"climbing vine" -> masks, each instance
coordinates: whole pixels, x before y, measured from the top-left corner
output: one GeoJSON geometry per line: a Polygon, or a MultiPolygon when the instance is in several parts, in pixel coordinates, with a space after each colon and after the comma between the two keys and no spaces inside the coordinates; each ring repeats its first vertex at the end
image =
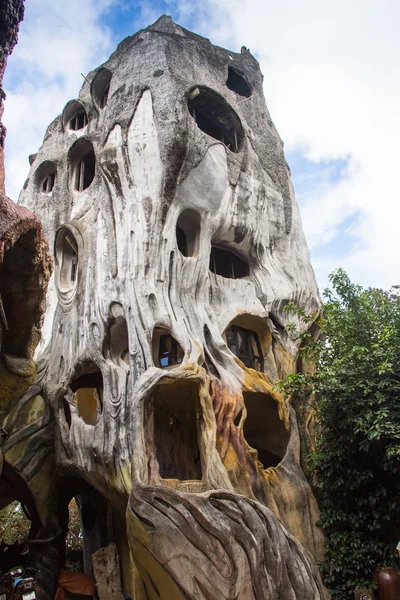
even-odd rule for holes
{"type": "Polygon", "coordinates": [[[397,562],[395,547],[400,537],[400,296],[397,287],[387,291],[376,289],[365,289],[352,283],[345,272],[339,269],[330,276],[332,287],[324,292],[325,303],[320,316],[310,316],[290,305],[303,320],[316,322],[303,337],[300,360],[306,365],[315,364],[315,369],[288,376],[282,386],[285,393],[293,398],[297,411],[303,412],[312,397],[315,423],[315,445],[302,443],[306,453],[304,461],[305,470],[311,476],[321,511],[321,524],[327,535],[325,562],[322,566],[325,583],[335,600],[343,600],[352,597],[355,587],[371,587],[375,567],[391,566],[397,562]],[[315,336],[316,324],[319,329],[319,337],[315,336]]]}

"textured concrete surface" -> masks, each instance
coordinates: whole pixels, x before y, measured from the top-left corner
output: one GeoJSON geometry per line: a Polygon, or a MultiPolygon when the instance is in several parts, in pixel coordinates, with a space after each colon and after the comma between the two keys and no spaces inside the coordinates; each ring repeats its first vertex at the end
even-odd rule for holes
{"type": "Polygon", "coordinates": [[[295,369],[300,339],[285,332],[285,325],[296,319],[284,307],[292,300],[308,312],[319,311],[320,302],[282,144],[266,107],[258,62],[244,47],[239,54],[218,47],[164,18],[123,41],[105,64],[88,75],[78,97],[86,116],[76,117],[81,105],[72,100],[48,128],[18,201],[40,217],[55,258],[40,354],[44,369],[39,388],[55,417],[56,459],[60,473],[84,478],[123,514],[128,501],[128,538],[137,569],[132,571],[130,592],[154,598],[306,598],[322,598],[322,588],[313,560],[299,542],[318,559],[323,551],[323,537],[316,525],[319,510],[300,466],[300,446],[295,413],[274,388],[277,381],[295,369]],[[233,324],[257,333],[264,365],[259,371],[248,367],[227,347],[226,329],[233,324]],[[256,582],[251,540],[258,536],[258,549],[268,537],[271,549],[262,559],[268,577],[273,577],[272,557],[275,548],[286,574],[277,586],[263,589],[256,582]],[[201,545],[205,530],[212,531],[218,540],[215,566],[226,580],[211,591],[207,573],[207,554],[197,572],[191,544],[201,545]],[[248,274],[240,278],[224,277],[209,270],[212,246],[233,253],[247,265],[248,274]],[[173,336],[182,350],[183,362],[162,369],[156,348],[162,331],[173,336]],[[252,94],[247,97],[227,87],[230,66],[244,78],[252,94]],[[187,257],[178,248],[176,229],[178,221],[195,240],[187,257]],[[195,121],[203,109],[225,138],[206,134],[195,121]],[[220,517],[206,503],[213,490],[226,490],[220,517]],[[94,153],[94,178],[88,186],[76,165],[86,155],[86,176],[94,153]],[[168,562],[168,552],[174,554],[175,526],[186,535],[173,564],[168,562]],[[245,535],[244,506],[253,519],[262,514],[252,535],[245,535]],[[219,527],[230,527],[230,537],[244,537],[231,552],[219,527]],[[269,453],[280,458],[270,466],[260,461],[261,445],[265,443],[269,453]],[[174,516],[186,505],[188,526],[180,529],[174,516]],[[250,411],[254,411],[252,439],[257,448],[248,443],[250,411]],[[179,433],[179,418],[193,429],[191,435],[179,433]],[[47,176],[55,176],[53,190],[43,191],[47,176]],[[176,477],[178,463],[191,477],[176,477]],[[157,488],[163,498],[152,505],[157,488]],[[291,572],[289,562],[303,565],[291,572]],[[167,406],[180,417],[168,417],[167,406]],[[109,81],[108,99],[101,101],[109,81]],[[144,502],[155,510],[142,511],[144,502]]]}

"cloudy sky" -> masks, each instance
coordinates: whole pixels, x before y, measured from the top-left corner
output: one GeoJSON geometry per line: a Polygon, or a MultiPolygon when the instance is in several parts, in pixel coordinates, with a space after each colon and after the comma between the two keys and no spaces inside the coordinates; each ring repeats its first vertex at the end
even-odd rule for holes
{"type": "Polygon", "coordinates": [[[82,84],[82,76],[108,58],[120,40],[153,22],[163,13],[170,14],[176,22],[209,38],[214,42],[239,53],[241,45],[247,45],[260,62],[265,79],[265,96],[274,121],[284,142],[316,275],[321,288],[326,287],[328,273],[338,266],[344,267],[355,282],[368,286],[388,287],[400,282],[400,192],[397,186],[400,137],[400,84],[399,69],[400,47],[400,0],[241,0],[138,0],[69,0],[62,2],[51,0],[27,0],[25,20],[21,25],[19,43],[10,59],[4,83],[7,94],[4,122],[8,130],[6,143],[7,193],[16,200],[28,172],[28,155],[37,151],[47,126],[69,99],[76,97],[82,84]]]}

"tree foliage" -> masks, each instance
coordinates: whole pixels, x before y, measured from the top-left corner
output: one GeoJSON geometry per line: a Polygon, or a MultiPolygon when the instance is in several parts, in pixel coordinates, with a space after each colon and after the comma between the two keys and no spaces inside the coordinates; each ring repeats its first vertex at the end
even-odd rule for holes
{"type": "MultiPolygon", "coordinates": [[[[0,511],[0,541],[10,545],[15,543],[19,544],[28,541],[31,523],[25,514],[22,505],[17,501],[11,503],[0,511]]],[[[72,499],[68,507],[69,513],[68,532],[66,538],[66,544],[67,552],[82,550],[82,532],[79,514],[75,499],[72,499]]]]}
{"type": "MultiPolygon", "coordinates": [[[[332,287],[324,292],[325,301],[322,315],[316,318],[321,335],[316,340],[310,332],[303,335],[302,358],[315,364],[315,371],[290,375],[282,386],[287,394],[293,395],[298,407],[309,401],[310,395],[315,395],[316,426],[316,448],[308,451],[305,467],[312,475],[321,512],[321,524],[327,534],[326,559],[323,567],[325,582],[336,600],[349,599],[356,587],[370,586],[375,567],[390,566],[396,563],[395,545],[400,538],[400,298],[397,287],[387,291],[376,289],[365,289],[352,283],[344,271],[339,269],[330,276],[332,287]]],[[[316,320],[296,309],[299,316],[308,321],[316,320]]]]}
{"type": "Polygon", "coordinates": [[[31,522],[26,516],[20,503],[16,501],[11,503],[2,510],[0,512],[0,541],[10,545],[16,543],[20,544],[28,539],[31,522]]]}

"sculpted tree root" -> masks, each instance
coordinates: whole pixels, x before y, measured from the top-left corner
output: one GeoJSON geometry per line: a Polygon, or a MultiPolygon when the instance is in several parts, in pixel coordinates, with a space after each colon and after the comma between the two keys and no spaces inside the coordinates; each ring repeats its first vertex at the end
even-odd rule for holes
{"type": "Polygon", "coordinates": [[[285,530],[272,511],[257,502],[236,494],[224,491],[215,491],[202,494],[184,494],[172,489],[160,487],[138,488],[131,493],[127,516],[131,548],[150,598],[172,599],[189,598],[195,600],[319,600],[325,598],[325,592],[316,566],[311,556],[295,538],[285,530]]]}

